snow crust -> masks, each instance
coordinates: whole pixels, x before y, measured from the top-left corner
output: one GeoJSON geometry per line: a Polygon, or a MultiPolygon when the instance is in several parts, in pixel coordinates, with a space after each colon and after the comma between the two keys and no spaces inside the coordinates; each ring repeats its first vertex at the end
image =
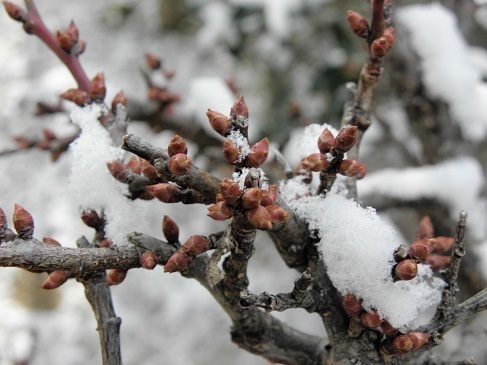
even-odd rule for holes
{"type": "Polygon", "coordinates": [[[126,235],[134,231],[144,231],[144,210],[137,206],[125,196],[121,186],[110,174],[106,165],[106,163],[123,159],[124,153],[120,148],[114,146],[109,133],[99,122],[98,117],[104,112],[99,105],[94,104],[81,108],[74,109],[71,115],[72,122],[81,128],[81,133],[78,139],[71,144],[70,148],[73,154],[71,174],[69,181],[69,188],[73,197],[82,209],[104,209],[107,222],[106,229],[107,237],[117,244],[124,244],[126,235]]]}

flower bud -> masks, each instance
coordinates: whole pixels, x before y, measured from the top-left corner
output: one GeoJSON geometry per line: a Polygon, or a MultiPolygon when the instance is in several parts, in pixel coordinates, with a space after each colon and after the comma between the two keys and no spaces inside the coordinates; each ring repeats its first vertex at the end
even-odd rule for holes
{"type": "Polygon", "coordinates": [[[339,166],[338,173],[348,177],[355,177],[359,179],[363,178],[366,174],[367,171],[365,165],[361,164],[355,160],[348,160],[344,159],[346,160],[342,160],[339,166]]]}
{"type": "Polygon", "coordinates": [[[262,193],[261,189],[257,188],[252,188],[245,190],[242,196],[242,206],[246,209],[253,209],[258,207],[259,206],[262,199],[262,193]]]}
{"type": "Polygon", "coordinates": [[[102,103],[104,100],[106,93],[106,89],[104,75],[103,73],[98,73],[91,81],[89,89],[89,92],[91,99],[97,103],[102,103]]]}
{"type": "Polygon", "coordinates": [[[272,220],[271,216],[269,212],[265,207],[260,206],[254,209],[246,211],[245,214],[249,222],[255,227],[261,229],[272,229],[272,220]]]}
{"type": "Polygon", "coordinates": [[[232,217],[233,214],[230,205],[228,204],[224,201],[221,201],[210,207],[208,209],[209,213],[207,215],[211,218],[218,221],[223,221],[228,219],[232,217]]]}
{"type": "Polygon", "coordinates": [[[432,335],[420,332],[410,332],[412,333],[408,333],[408,338],[412,341],[414,350],[417,350],[424,346],[428,341],[431,336],[432,335]]]}
{"type": "Polygon", "coordinates": [[[428,238],[425,238],[425,239],[414,242],[408,249],[408,253],[410,257],[416,260],[421,263],[425,261],[427,257],[431,252],[432,250],[432,246],[427,244],[428,238]]]}
{"type": "Polygon", "coordinates": [[[192,236],[182,245],[181,250],[191,256],[196,256],[202,253],[207,251],[209,248],[209,242],[207,237],[198,235],[194,235],[196,236],[192,236]]]}
{"type": "Polygon", "coordinates": [[[395,41],[395,31],[393,27],[386,28],[383,34],[383,37],[386,39],[390,46],[391,47],[394,45],[395,41]]]}
{"type": "Polygon", "coordinates": [[[278,190],[277,185],[269,185],[269,186],[268,190],[262,190],[262,196],[261,205],[263,206],[274,205],[277,200],[278,194],[278,190]]]}
{"type": "Polygon", "coordinates": [[[328,163],[327,158],[326,156],[320,153],[313,153],[301,161],[302,165],[306,170],[315,172],[319,172],[327,168],[328,167],[328,163]]]}
{"type": "Polygon", "coordinates": [[[71,21],[67,29],[66,28],[66,33],[70,35],[70,36],[74,42],[77,42],[79,38],[79,33],[78,29],[74,23],[75,22],[71,21]]]}
{"type": "Polygon", "coordinates": [[[225,179],[220,183],[220,187],[222,198],[226,203],[231,205],[235,204],[238,199],[242,196],[242,192],[239,188],[238,183],[230,181],[231,180],[225,179]]]}
{"type": "Polygon", "coordinates": [[[130,178],[134,175],[134,172],[126,165],[118,161],[112,161],[114,162],[109,162],[108,161],[107,166],[111,175],[118,181],[126,184],[130,182],[130,178]]]}
{"type": "Polygon", "coordinates": [[[234,115],[241,116],[242,116],[247,119],[249,118],[248,108],[245,103],[244,101],[244,97],[240,94],[237,99],[234,103],[230,111],[230,115],[233,117],[234,115]]]}
{"type": "Polygon", "coordinates": [[[169,217],[165,215],[163,218],[162,225],[162,230],[165,237],[170,244],[178,242],[179,236],[179,228],[177,224],[169,217]]]}
{"type": "Polygon", "coordinates": [[[399,331],[399,330],[393,327],[389,322],[385,321],[383,321],[380,327],[385,336],[389,337],[393,337],[397,335],[399,331]]]}
{"type": "Polygon", "coordinates": [[[364,17],[357,13],[349,10],[347,13],[347,18],[350,28],[351,29],[353,33],[362,38],[367,39],[369,35],[369,26],[367,21],[364,17]]]}
{"type": "Polygon", "coordinates": [[[138,175],[140,175],[141,171],[141,167],[140,162],[138,158],[134,156],[132,156],[126,165],[132,172],[138,175]]]}
{"type": "Polygon", "coordinates": [[[14,20],[24,23],[26,22],[27,15],[26,11],[17,5],[13,3],[6,1],[3,2],[6,11],[10,17],[14,20]]]}
{"type": "Polygon", "coordinates": [[[115,115],[117,110],[117,105],[120,104],[124,106],[125,108],[127,105],[127,99],[124,94],[123,91],[119,91],[121,92],[117,93],[112,102],[111,109],[111,110],[115,115]]]}
{"type": "Polygon", "coordinates": [[[429,238],[433,238],[434,236],[434,229],[431,220],[429,216],[424,216],[420,222],[419,225],[417,233],[417,237],[418,239],[429,238]]]}
{"type": "Polygon", "coordinates": [[[361,316],[360,318],[363,325],[368,328],[375,328],[379,327],[382,323],[383,321],[380,317],[376,311],[370,313],[368,312],[364,312],[361,316]]]}
{"type": "Polygon", "coordinates": [[[183,175],[187,174],[189,172],[192,165],[192,161],[191,160],[186,154],[182,153],[177,153],[170,158],[168,162],[168,166],[169,170],[172,174],[180,176],[183,175]]]}
{"type": "Polygon", "coordinates": [[[90,103],[91,101],[90,94],[85,91],[77,89],[70,89],[60,95],[61,98],[65,100],[70,101],[74,103],[79,106],[83,106],[90,103]]]}
{"type": "Polygon", "coordinates": [[[331,151],[335,143],[335,139],[333,135],[330,130],[327,127],[320,135],[318,141],[318,147],[321,153],[325,154],[331,151]]]}
{"type": "Polygon", "coordinates": [[[269,142],[267,137],[266,137],[252,146],[251,148],[251,152],[247,155],[246,160],[246,165],[249,167],[253,167],[257,168],[265,162],[268,156],[269,146],[269,142]]]}
{"type": "Polygon", "coordinates": [[[455,238],[441,236],[440,237],[436,237],[434,240],[434,245],[433,252],[437,253],[444,254],[450,251],[451,247],[453,246],[455,242],[455,238]]]}
{"type": "Polygon", "coordinates": [[[342,297],[342,300],[343,306],[347,314],[351,317],[358,317],[362,311],[363,309],[360,302],[355,296],[350,294],[347,294],[342,297]]]}
{"type": "Polygon", "coordinates": [[[337,152],[344,153],[350,150],[354,146],[358,139],[358,127],[356,126],[347,125],[340,130],[337,135],[335,139],[334,148],[337,152]]]}
{"type": "Polygon", "coordinates": [[[117,285],[123,282],[126,277],[127,273],[127,270],[113,269],[108,272],[106,284],[107,283],[108,286],[112,286],[117,285]]]}
{"type": "Polygon", "coordinates": [[[192,262],[194,258],[190,256],[187,255],[187,253],[178,250],[169,259],[164,267],[164,271],[167,272],[171,273],[181,271],[187,268],[192,262]]]}
{"type": "Polygon", "coordinates": [[[413,348],[413,342],[409,337],[408,335],[400,335],[394,339],[392,346],[394,353],[398,354],[399,355],[404,355],[410,352],[413,348]]]}
{"type": "Polygon", "coordinates": [[[444,269],[450,264],[451,260],[451,256],[446,256],[435,254],[430,254],[426,259],[424,263],[430,266],[433,271],[438,271],[444,269]]]}
{"type": "Polygon", "coordinates": [[[17,232],[18,237],[23,239],[27,239],[32,237],[34,232],[34,222],[32,217],[29,212],[19,205],[15,204],[13,219],[14,227],[17,232]]]}
{"type": "Polygon", "coordinates": [[[0,207],[0,241],[2,240],[5,235],[6,231],[8,227],[6,216],[3,210],[0,207]]]}
{"type": "Polygon", "coordinates": [[[56,270],[51,273],[48,276],[44,281],[41,286],[42,289],[55,289],[59,287],[63,284],[71,277],[71,273],[67,271],[56,270]]]}
{"type": "Polygon", "coordinates": [[[370,46],[370,54],[372,58],[380,58],[385,56],[391,47],[391,46],[388,41],[385,37],[381,37],[375,40],[374,40],[370,46]]]}
{"type": "Polygon", "coordinates": [[[58,31],[56,33],[56,42],[59,47],[68,54],[70,54],[75,44],[75,42],[72,37],[68,32],[64,32],[58,31]]]}
{"type": "Polygon", "coordinates": [[[154,195],[157,199],[165,203],[174,203],[180,201],[181,193],[179,189],[175,186],[171,184],[167,183],[158,183],[160,184],[151,185],[146,187],[148,191],[154,195]]]}
{"type": "Polygon", "coordinates": [[[224,140],[223,147],[223,153],[225,158],[230,164],[234,164],[239,162],[240,160],[240,152],[238,148],[233,142],[225,141],[224,140]]]}
{"type": "Polygon", "coordinates": [[[145,58],[146,64],[150,70],[156,70],[160,68],[161,66],[161,60],[157,56],[147,53],[146,55],[145,53],[145,58]]]}
{"type": "Polygon", "coordinates": [[[143,175],[153,182],[155,182],[159,181],[159,176],[157,173],[157,171],[153,165],[152,165],[147,161],[143,159],[140,159],[141,171],[143,175]]]}
{"type": "Polygon", "coordinates": [[[61,245],[57,240],[47,237],[43,237],[42,241],[47,244],[59,247],[61,247],[61,245]]]}
{"type": "Polygon", "coordinates": [[[417,276],[418,270],[418,266],[416,262],[414,260],[406,259],[397,264],[396,268],[395,269],[395,274],[398,279],[407,281],[411,280],[417,276]]]}
{"type": "Polygon", "coordinates": [[[99,217],[99,216],[96,211],[92,210],[85,210],[81,212],[81,218],[85,225],[89,226],[88,227],[96,229],[100,227],[103,223],[103,219],[99,217]]]}
{"type": "Polygon", "coordinates": [[[232,125],[230,120],[224,115],[218,112],[208,109],[207,113],[206,114],[209,120],[211,127],[218,133],[224,137],[228,136],[231,130],[232,125]]]}
{"type": "Polygon", "coordinates": [[[288,218],[289,216],[288,212],[282,208],[276,205],[267,205],[265,207],[269,213],[271,218],[272,223],[277,224],[285,222],[288,218]]]}
{"type": "Polygon", "coordinates": [[[112,241],[108,239],[103,239],[105,240],[101,241],[98,247],[101,248],[112,248],[114,246],[112,241]]]}
{"type": "Polygon", "coordinates": [[[142,267],[149,270],[153,270],[157,264],[158,258],[156,253],[152,251],[145,251],[140,257],[140,261],[141,267],[142,267]]]}
{"type": "Polygon", "coordinates": [[[177,154],[187,154],[188,149],[187,148],[186,144],[183,139],[183,138],[178,135],[175,135],[171,140],[168,146],[168,152],[169,156],[173,156],[177,154]]]}

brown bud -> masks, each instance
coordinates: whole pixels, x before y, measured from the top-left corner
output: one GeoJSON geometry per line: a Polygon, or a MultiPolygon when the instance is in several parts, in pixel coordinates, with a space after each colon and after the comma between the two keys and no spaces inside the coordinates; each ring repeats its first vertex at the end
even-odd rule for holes
{"type": "Polygon", "coordinates": [[[223,153],[225,158],[230,164],[234,164],[239,162],[240,158],[240,152],[236,145],[232,142],[226,141],[223,144],[223,153]]]}
{"type": "Polygon", "coordinates": [[[152,270],[156,267],[158,259],[157,255],[155,252],[151,251],[145,251],[140,257],[140,261],[141,267],[146,268],[144,269],[152,270]]]}
{"type": "Polygon", "coordinates": [[[249,167],[253,167],[257,168],[265,162],[268,156],[269,146],[269,142],[267,137],[266,137],[252,146],[251,148],[251,152],[247,155],[246,160],[246,165],[249,167]]]}
{"type": "Polygon", "coordinates": [[[381,37],[375,40],[374,40],[370,46],[370,54],[372,58],[380,58],[385,56],[391,47],[391,46],[388,41],[385,37],[381,37]]]}
{"type": "Polygon", "coordinates": [[[395,41],[395,32],[393,27],[386,28],[383,34],[383,37],[386,39],[390,46],[391,47],[394,45],[395,41]]]}
{"type": "Polygon", "coordinates": [[[47,244],[59,247],[61,247],[61,245],[57,240],[47,237],[43,237],[42,241],[47,244]]]}
{"type": "Polygon", "coordinates": [[[147,161],[143,159],[140,159],[141,169],[143,175],[153,182],[155,182],[159,181],[159,176],[154,166],[152,165],[147,161]]]}
{"type": "Polygon", "coordinates": [[[97,103],[102,103],[104,100],[106,93],[106,89],[104,75],[103,73],[98,73],[91,81],[89,89],[89,92],[91,99],[97,103]]]}
{"type": "Polygon", "coordinates": [[[107,283],[108,286],[112,286],[117,285],[123,282],[126,277],[127,273],[127,270],[113,269],[108,272],[106,284],[107,283]]]}
{"type": "Polygon", "coordinates": [[[414,260],[406,259],[397,264],[396,268],[395,269],[395,274],[398,279],[407,281],[411,280],[417,276],[418,270],[418,266],[416,262],[414,260]]]}
{"type": "Polygon", "coordinates": [[[344,159],[346,160],[342,160],[339,166],[338,173],[348,177],[354,177],[358,179],[359,179],[363,178],[366,174],[367,171],[365,165],[361,164],[355,160],[348,160],[344,159]]]}
{"type": "Polygon", "coordinates": [[[342,300],[343,306],[347,314],[351,317],[355,317],[359,316],[363,309],[360,302],[355,296],[350,294],[347,294],[342,297],[342,300]]]}
{"type": "Polygon", "coordinates": [[[272,229],[272,220],[271,216],[269,212],[265,207],[260,206],[254,209],[246,211],[245,214],[249,222],[255,227],[261,229],[272,229]]]}
{"type": "Polygon", "coordinates": [[[244,101],[244,97],[240,94],[237,99],[234,103],[230,111],[230,115],[233,117],[234,115],[241,116],[242,116],[247,119],[249,118],[248,108],[245,103],[244,101]]]}
{"type": "Polygon", "coordinates": [[[111,110],[115,115],[117,110],[117,105],[120,104],[124,106],[125,108],[127,105],[127,100],[122,90],[120,92],[116,94],[112,102],[111,109],[111,110]]]}
{"type": "Polygon", "coordinates": [[[196,256],[202,253],[207,251],[209,248],[209,242],[207,237],[198,235],[194,235],[196,236],[192,236],[182,245],[181,250],[191,256],[196,256]]]}
{"type": "Polygon", "coordinates": [[[426,238],[425,239],[414,242],[409,248],[408,250],[408,254],[414,259],[422,263],[426,260],[427,256],[432,252],[432,246],[426,242],[430,239],[426,238]]]}
{"type": "Polygon", "coordinates": [[[14,227],[17,232],[18,236],[23,239],[27,239],[32,237],[34,232],[34,222],[32,217],[29,212],[19,205],[15,204],[13,219],[14,227]]]}
{"type": "Polygon", "coordinates": [[[97,229],[98,228],[100,228],[103,223],[103,219],[99,217],[98,213],[96,211],[92,210],[83,210],[81,214],[81,218],[84,223],[89,227],[97,229]]]}
{"type": "Polygon", "coordinates": [[[277,200],[278,194],[278,190],[277,185],[269,185],[269,186],[268,190],[262,190],[262,196],[261,205],[263,206],[274,205],[277,200]]]}
{"type": "Polygon", "coordinates": [[[11,18],[15,20],[23,23],[26,21],[27,15],[27,14],[24,9],[13,3],[6,1],[3,2],[6,11],[11,18]]]}
{"type": "Polygon", "coordinates": [[[231,180],[225,179],[220,183],[220,187],[222,198],[226,203],[231,205],[235,204],[242,194],[242,192],[239,188],[238,183],[230,181],[231,180]]]}
{"type": "Polygon", "coordinates": [[[192,165],[192,161],[191,160],[186,154],[182,153],[177,153],[170,158],[168,162],[168,166],[169,170],[172,174],[180,176],[183,175],[187,174],[189,172],[192,165]]]}
{"type": "Polygon", "coordinates": [[[434,229],[431,220],[429,216],[424,216],[420,222],[419,225],[417,233],[417,237],[418,239],[429,238],[433,238],[434,236],[434,229]]]}
{"type": "Polygon", "coordinates": [[[126,165],[132,172],[138,175],[140,175],[141,171],[141,167],[140,162],[138,158],[134,156],[132,156],[126,165]]]}
{"type": "Polygon", "coordinates": [[[71,273],[67,271],[56,270],[49,274],[47,278],[44,281],[41,286],[42,289],[55,289],[59,287],[63,284],[71,277],[71,273]]]}
{"type": "Polygon", "coordinates": [[[362,38],[366,39],[368,38],[370,29],[367,21],[364,17],[357,13],[349,10],[347,13],[347,18],[350,28],[351,29],[353,33],[362,38]]]}
{"type": "Polygon", "coordinates": [[[432,335],[420,332],[412,332],[408,334],[409,339],[412,341],[414,350],[417,350],[424,346],[429,340],[430,336],[432,335]]]}
{"type": "Polygon", "coordinates": [[[436,271],[444,269],[450,264],[451,260],[451,256],[447,256],[435,254],[430,254],[426,259],[424,263],[430,266],[433,271],[436,271]]]}
{"type": "Polygon", "coordinates": [[[207,215],[211,218],[218,221],[223,221],[228,219],[233,215],[232,210],[229,204],[228,205],[225,201],[221,201],[210,207],[208,209],[209,213],[207,215]]]}
{"type": "Polygon", "coordinates": [[[100,248],[112,248],[114,246],[112,241],[108,239],[104,239],[104,240],[100,242],[99,247],[100,248]]]}
{"type": "Polygon", "coordinates": [[[413,348],[413,342],[409,337],[408,335],[400,335],[394,339],[392,346],[394,353],[398,354],[399,355],[403,355],[409,353],[413,348]]]}
{"type": "Polygon", "coordinates": [[[165,203],[174,203],[180,201],[181,193],[179,189],[175,186],[171,184],[167,183],[158,183],[160,184],[151,185],[146,187],[149,192],[153,194],[156,198],[165,203]]]}
{"type": "Polygon", "coordinates": [[[357,141],[358,137],[358,127],[356,126],[347,125],[340,130],[337,135],[335,139],[334,148],[337,152],[344,153],[350,150],[354,146],[357,141]]]}
{"type": "Polygon", "coordinates": [[[183,138],[178,135],[175,135],[171,140],[168,146],[168,152],[169,156],[173,156],[177,154],[187,154],[187,148],[186,144],[183,139],[183,138]]]}
{"type": "Polygon", "coordinates": [[[165,237],[170,244],[178,242],[179,236],[179,228],[175,221],[173,220],[169,217],[165,215],[163,218],[162,225],[162,230],[165,237]]]}
{"type": "Polygon", "coordinates": [[[242,196],[242,206],[246,209],[253,209],[258,207],[259,206],[262,199],[262,193],[261,189],[257,188],[252,188],[245,190],[242,196]]]}
{"type": "Polygon", "coordinates": [[[77,42],[79,38],[79,33],[78,29],[74,23],[72,20],[66,30],[66,34],[67,32],[73,40],[75,42],[77,42]]]}
{"type": "Polygon", "coordinates": [[[130,178],[133,177],[134,173],[128,166],[118,161],[114,161],[112,162],[108,162],[107,165],[111,175],[118,181],[126,184],[130,182],[130,178]]]}
{"type": "Polygon", "coordinates": [[[327,127],[320,135],[318,141],[318,147],[321,153],[325,154],[331,151],[335,143],[335,139],[333,135],[330,130],[327,127]]]}
{"type": "Polygon", "coordinates": [[[375,328],[379,327],[382,323],[383,321],[380,317],[376,311],[369,313],[370,312],[365,312],[360,316],[361,321],[365,327],[370,328],[375,328]]]}
{"type": "Polygon", "coordinates": [[[309,171],[318,172],[322,171],[328,167],[328,163],[327,158],[326,156],[320,153],[314,153],[303,159],[301,163],[304,168],[309,171]]]}
{"type": "Polygon", "coordinates": [[[0,241],[2,240],[5,235],[6,231],[8,227],[6,216],[3,210],[0,207],[0,241]]]}
{"type": "Polygon", "coordinates": [[[289,215],[287,211],[280,207],[276,205],[268,205],[264,207],[268,210],[270,214],[272,223],[277,224],[285,222],[288,219],[289,215]]]}
{"type": "Polygon", "coordinates": [[[437,253],[444,254],[450,251],[451,247],[453,246],[455,242],[455,238],[441,236],[440,237],[436,237],[434,240],[434,245],[433,252],[437,253]]]}
{"type": "Polygon", "coordinates": [[[397,335],[399,332],[399,330],[393,327],[389,322],[385,321],[381,324],[381,326],[380,327],[385,336],[389,337],[393,337],[397,335]]]}
{"type": "Polygon", "coordinates": [[[66,32],[58,31],[56,33],[56,41],[58,46],[64,51],[69,54],[70,54],[72,50],[75,43],[75,42],[70,34],[66,32]]]}
{"type": "Polygon", "coordinates": [[[79,106],[83,106],[90,103],[91,101],[90,94],[85,91],[77,89],[70,89],[60,95],[61,98],[65,100],[73,102],[77,105],[79,106]]]}
{"type": "Polygon", "coordinates": [[[161,66],[161,59],[156,56],[148,53],[146,54],[145,55],[145,60],[147,65],[149,69],[154,70],[156,70],[160,68],[161,66]]]}
{"type": "Polygon", "coordinates": [[[192,262],[194,258],[191,256],[187,255],[187,253],[178,250],[169,259],[164,267],[164,271],[167,272],[171,273],[181,271],[187,268],[192,262]]]}
{"type": "Polygon", "coordinates": [[[231,120],[230,120],[224,115],[218,112],[209,109],[206,113],[207,116],[209,120],[211,127],[218,133],[224,137],[228,136],[231,130],[232,125],[231,124],[231,120]]]}

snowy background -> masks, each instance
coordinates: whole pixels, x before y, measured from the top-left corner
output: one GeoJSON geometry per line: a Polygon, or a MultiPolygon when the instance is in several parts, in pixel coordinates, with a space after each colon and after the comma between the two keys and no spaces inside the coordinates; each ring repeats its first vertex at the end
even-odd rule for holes
{"type": "MultiPolygon", "coordinates": [[[[169,89],[181,95],[181,102],[175,105],[175,116],[190,129],[202,128],[214,135],[208,128],[205,113],[207,107],[227,114],[235,96],[224,81],[230,77],[245,96],[250,111],[252,144],[265,135],[282,151],[293,167],[299,161],[294,144],[305,125],[325,122],[337,127],[343,103],[344,83],[356,79],[364,59],[363,45],[350,35],[344,20],[347,8],[369,15],[368,1],[294,0],[228,0],[72,1],[44,0],[36,4],[50,30],[64,29],[73,18],[88,46],[81,59],[89,77],[104,71],[109,101],[122,88],[130,102],[145,103],[146,88],[140,70],[144,64],[144,54],[150,52],[163,58],[164,67],[177,73],[168,83],[169,89]]],[[[487,277],[487,256],[485,186],[487,115],[487,3],[464,0],[449,9],[441,4],[398,7],[395,19],[399,50],[385,63],[386,75],[377,94],[375,125],[366,133],[361,156],[371,173],[359,183],[359,199],[378,208],[378,214],[396,230],[398,243],[411,243],[422,213],[444,218],[438,225],[439,234],[450,235],[460,208],[469,211],[469,251],[485,258],[477,267],[487,277]],[[427,135],[415,126],[411,109],[424,96],[432,100],[434,122],[427,135]],[[425,95],[407,94],[406,78],[417,76],[425,95]],[[416,57],[412,64],[401,52],[401,47],[416,57]],[[431,145],[442,152],[432,158],[427,149],[431,145]],[[440,144],[434,138],[435,133],[447,137],[440,144]]],[[[238,349],[229,339],[230,322],[200,285],[176,275],[166,275],[160,267],[153,271],[131,270],[123,284],[112,289],[116,312],[122,319],[122,353],[125,364],[266,364],[263,360],[238,349]]],[[[29,357],[31,365],[100,363],[96,325],[80,284],[71,280],[56,291],[42,292],[39,287],[43,277],[14,269],[0,269],[0,365],[14,365],[29,357]]],[[[27,34],[2,11],[0,15],[0,151],[14,149],[13,134],[39,139],[43,128],[50,128],[60,136],[68,136],[74,130],[67,113],[33,117],[37,101],[55,103],[59,94],[75,85],[70,75],[42,43],[27,34]]],[[[46,153],[35,150],[0,157],[0,205],[10,218],[15,202],[25,207],[35,218],[36,237],[52,237],[71,247],[82,234],[90,238],[93,233],[80,221],[77,200],[69,186],[73,157],[70,151],[53,164],[46,153]]],[[[162,217],[167,214],[179,224],[183,240],[193,234],[209,234],[225,226],[206,217],[206,207],[161,204],[157,202],[134,201],[133,211],[144,211],[144,232],[160,238],[162,217]]],[[[288,292],[297,274],[283,265],[266,235],[260,234],[249,270],[251,291],[288,292]]],[[[444,356],[461,360],[473,354],[481,364],[487,357],[483,344],[487,339],[487,315],[478,315],[468,326],[456,328],[437,351],[444,356]]],[[[303,331],[322,336],[326,335],[317,318],[302,311],[290,311],[277,315],[303,331]]],[[[174,133],[166,131],[156,134],[143,122],[133,121],[128,130],[164,148],[174,133]]],[[[201,150],[188,140],[190,156],[202,167],[210,163],[202,154],[214,154],[211,147],[201,150]]],[[[273,182],[282,175],[282,169],[271,162],[264,166],[273,182]]],[[[229,170],[219,169],[215,173],[228,177],[229,170]]]]}

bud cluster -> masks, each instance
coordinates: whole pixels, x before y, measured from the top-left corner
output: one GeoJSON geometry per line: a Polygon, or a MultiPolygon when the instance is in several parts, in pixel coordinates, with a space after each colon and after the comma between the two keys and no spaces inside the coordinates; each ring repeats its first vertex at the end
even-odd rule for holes
{"type": "Polygon", "coordinates": [[[29,139],[22,136],[13,136],[12,138],[15,142],[18,150],[24,150],[32,148],[36,148],[40,150],[46,151],[50,151],[51,159],[54,162],[58,160],[62,153],[68,149],[70,143],[78,136],[77,134],[73,137],[59,139],[56,135],[52,130],[48,129],[43,129],[43,139],[29,139]]]}
{"type": "Polygon", "coordinates": [[[207,251],[209,248],[209,241],[207,237],[198,235],[190,237],[181,247],[181,248],[172,255],[164,267],[164,271],[171,273],[181,271],[185,269],[192,263],[196,256],[207,251]]]}
{"type": "Polygon", "coordinates": [[[385,56],[392,48],[394,44],[395,40],[395,35],[394,28],[388,27],[384,32],[382,36],[376,39],[371,43],[370,48],[370,56],[373,58],[380,58],[385,56]]]}
{"type": "Polygon", "coordinates": [[[86,43],[79,39],[79,31],[72,20],[68,27],[65,31],[56,31],[56,42],[59,48],[60,48],[65,52],[70,55],[78,56],[83,53],[86,47],[86,43]]]}
{"type": "Polygon", "coordinates": [[[147,98],[152,101],[158,103],[161,111],[165,111],[168,115],[172,113],[173,104],[180,100],[180,94],[170,92],[167,87],[167,80],[171,79],[176,73],[172,71],[167,71],[163,69],[161,59],[153,54],[146,54],[145,59],[146,67],[144,71],[148,85],[149,88],[147,94],[147,98]]]}
{"type": "Polygon", "coordinates": [[[399,333],[393,337],[387,338],[383,342],[380,351],[384,358],[391,358],[397,355],[405,355],[409,353],[420,349],[427,344],[431,336],[430,334],[419,332],[409,332],[411,333],[403,334],[399,333]]]}
{"type": "Polygon", "coordinates": [[[178,176],[187,174],[190,170],[192,163],[191,159],[187,155],[187,146],[181,136],[175,135],[171,140],[168,146],[168,153],[170,158],[168,162],[168,168],[171,173],[178,176]]]}
{"type": "MultiPolygon", "coordinates": [[[[79,106],[84,106],[93,102],[101,104],[103,103],[106,95],[106,88],[104,74],[99,72],[91,81],[89,85],[89,90],[85,91],[80,89],[69,89],[60,95],[61,99],[63,99],[74,103],[79,106]]],[[[116,113],[116,108],[118,104],[125,106],[127,105],[127,100],[123,92],[121,90],[114,98],[112,102],[111,109],[113,113],[116,113]]]]}

